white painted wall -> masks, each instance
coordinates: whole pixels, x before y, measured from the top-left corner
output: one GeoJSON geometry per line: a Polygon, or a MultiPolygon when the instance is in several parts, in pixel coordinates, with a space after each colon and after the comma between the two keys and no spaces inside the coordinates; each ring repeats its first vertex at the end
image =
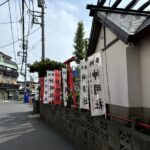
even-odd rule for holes
{"type": "MultiPolygon", "coordinates": [[[[104,70],[105,95],[106,101],[106,102],[114,105],[130,107],[149,107],[150,109],[150,38],[146,40],[145,39],[141,42],[140,47],[137,42],[137,46],[131,45],[127,45],[125,44],[120,40],[110,47],[104,52],[102,54],[102,58],[104,70]]],[[[99,51],[104,48],[104,32],[103,27],[100,33],[98,43],[96,48],[96,52],[99,51]]],[[[116,36],[108,29],[106,29],[106,44],[110,44],[109,43],[116,38],[116,36]]]]}
{"type": "MultiPolygon", "coordinates": [[[[113,105],[127,106],[129,105],[128,100],[128,93],[127,74],[127,68],[126,49],[127,45],[120,41],[118,41],[104,52],[102,54],[102,58],[104,70],[104,77],[105,89],[105,93],[106,103],[115,104],[113,105]]],[[[98,43],[96,48],[96,52],[99,51],[104,48],[104,30],[103,27],[100,33],[98,43]]],[[[108,44],[113,41],[116,37],[110,30],[106,28],[106,44],[108,44]]]]}
{"type": "Polygon", "coordinates": [[[150,37],[149,39],[142,41],[140,47],[140,59],[141,75],[141,87],[142,93],[143,107],[149,107],[150,109],[150,37]]]}
{"type": "MultiPolygon", "coordinates": [[[[103,56],[104,64],[108,63],[107,64],[107,73],[105,76],[106,78],[108,74],[108,85],[105,86],[108,86],[110,93],[110,98],[109,103],[115,105],[124,106],[128,106],[128,93],[127,76],[127,70],[126,49],[126,45],[120,41],[119,41],[113,45],[104,52],[103,56]],[[106,52],[106,56],[105,58],[105,54],[106,52]]],[[[107,85],[107,82],[106,83],[107,85]]]]}

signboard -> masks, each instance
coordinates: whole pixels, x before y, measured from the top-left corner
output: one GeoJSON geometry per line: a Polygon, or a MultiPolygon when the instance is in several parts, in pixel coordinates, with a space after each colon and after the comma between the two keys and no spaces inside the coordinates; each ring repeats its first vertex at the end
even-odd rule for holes
{"type": "Polygon", "coordinates": [[[89,95],[88,80],[88,62],[82,62],[80,65],[80,108],[85,109],[89,109],[89,95]]]}
{"type": "Polygon", "coordinates": [[[105,105],[104,97],[103,94],[104,96],[103,85],[103,76],[102,67],[101,54],[99,53],[97,53],[88,58],[88,64],[89,80],[89,84],[90,98],[91,114],[93,116],[104,115],[106,110],[105,105]]]}
{"type": "Polygon", "coordinates": [[[64,106],[67,106],[68,93],[67,90],[67,69],[66,68],[62,68],[62,76],[63,90],[63,98],[64,106]]]}

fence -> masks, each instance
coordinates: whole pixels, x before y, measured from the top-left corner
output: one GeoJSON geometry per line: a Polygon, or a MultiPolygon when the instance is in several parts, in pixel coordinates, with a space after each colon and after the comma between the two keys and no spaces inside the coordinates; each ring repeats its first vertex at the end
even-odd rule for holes
{"type": "Polygon", "coordinates": [[[119,123],[115,121],[111,121],[106,119],[103,118],[105,117],[91,117],[90,112],[84,112],[79,110],[75,110],[59,106],[43,104],[41,104],[40,107],[40,112],[41,118],[42,118],[49,124],[54,127],[81,147],[82,150],[148,150],[150,146],[150,136],[144,134],[132,129],[132,128],[126,126],[119,123]]]}

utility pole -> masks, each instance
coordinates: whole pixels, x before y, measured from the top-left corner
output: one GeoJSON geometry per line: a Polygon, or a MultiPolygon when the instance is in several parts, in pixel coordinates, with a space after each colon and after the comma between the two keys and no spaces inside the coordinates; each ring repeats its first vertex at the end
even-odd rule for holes
{"type": "Polygon", "coordinates": [[[44,15],[45,12],[44,9],[45,11],[44,0],[43,1],[43,3],[41,8],[42,14],[41,22],[42,32],[42,60],[45,60],[45,28],[44,15]]]}
{"type": "Polygon", "coordinates": [[[37,0],[38,2],[38,7],[41,8],[41,25],[42,31],[41,29],[42,33],[41,32],[42,36],[42,40],[41,38],[42,42],[42,55],[41,60],[44,60],[45,58],[45,22],[44,18],[45,10],[45,1],[43,0],[37,0]]]}
{"type": "Polygon", "coordinates": [[[25,59],[25,77],[24,81],[25,83],[25,87],[24,91],[26,94],[27,90],[26,88],[27,74],[27,54],[28,46],[27,48],[28,44],[28,40],[26,40],[25,45],[25,52],[24,53],[25,57],[24,55],[25,59]]]}
{"type": "MultiPolygon", "coordinates": [[[[26,54],[27,51],[26,46],[27,48],[25,41],[25,25],[24,12],[24,0],[22,0],[22,40],[23,44],[22,42],[23,55],[23,59],[22,57],[24,63],[24,60],[26,62],[27,59],[26,54]]],[[[25,68],[24,81],[24,94],[26,94],[26,64],[25,64],[25,68]]]]}

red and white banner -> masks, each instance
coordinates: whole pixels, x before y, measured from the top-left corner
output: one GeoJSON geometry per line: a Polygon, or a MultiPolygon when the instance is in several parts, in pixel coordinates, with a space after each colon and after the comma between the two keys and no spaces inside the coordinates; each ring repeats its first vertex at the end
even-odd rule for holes
{"type": "Polygon", "coordinates": [[[48,102],[48,82],[47,77],[44,77],[44,97],[43,98],[44,104],[47,104],[48,102]]]}
{"type": "Polygon", "coordinates": [[[88,64],[89,80],[89,84],[90,98],[91,114],[93,116],[104,115],[106,112],[104,96],[103,79],[103,72],[102,65],[101,54],[99,53],[97,53],[88,58],[88,64]]]}
{"type": "Polygon", "coordinates": [[[82,62],[80,65],[80,108],[83,109],[88,109],[89,111],[89,95],[88,80],[88,62],[82,62]]]}
{"type": "Polygon", "coordinates": [[[62,77],[63,91],[63,98],[64,106],[67,106],[68,93],[67,90],[67,69],[66,68],[62,68],[62,77]]]}
{"type": "Polygon", "coordinates": [[[54,71],[47,71],[47,76],[48,84],[47,82],[48,88],[47,87],[48,92],[47,90],[47,95],[48,103],[51,103],[54,99],[54,71]]]}
{"type": "Polygon", "coordinates": [[[40,77],[39,79],[40,87],[40,101],[43,102],[44,92],[44,77],[40,77]]]}
{"type": "Polygon", "coordinates": [[[54,73],[54,104],[61,104],[61,71],[57,70],[55,70],[54,73]]]}

